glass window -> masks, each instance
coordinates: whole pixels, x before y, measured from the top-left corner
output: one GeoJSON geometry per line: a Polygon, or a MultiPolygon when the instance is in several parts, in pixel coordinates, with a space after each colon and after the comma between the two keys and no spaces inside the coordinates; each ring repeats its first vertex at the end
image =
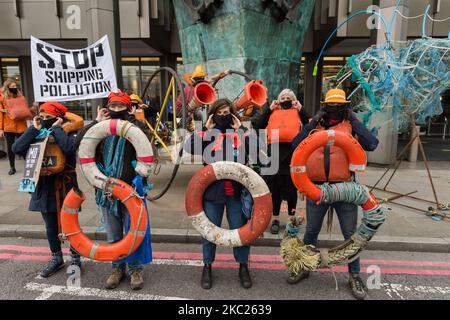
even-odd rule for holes
{"type": "Polygon", "coordinates": [[[17,58],[2,58],[0,59],[1,71],[1,76],[2,84],[4,83],[3,82],[10,78],[15,80],[20,86],[22,78],[21,77],[19,63],[19,59],[17,58]]]}
{"type": "MultiPolygon", "coordinates": [[[[151,76],[160,66],[160,57],[122,57],[122,65],[123,81],[124,85],[123,90],[131,94],[132,92],[141,96],[151,76]]],[[[160,86],[161,82],[160,75],[157,75],[155,79],[152,81],[152,85],[146,93],[146,100],[152,99],[154,101],[160,101],[161,90],[160,86]]]]}
{"type": "Polygon", "coordinates": [[[355,83],[352,83],[350,74],[348,78],[343,72],[337,80],[336,77],[344,66],[346,66],[347,58],[342,56],[338,57],[334,56],[324,57],[323,66],[323,76],[322,95],[325,96],[326,92],[330,89],[338,87],[346,91],[348,95],[356,87],[355,83]]]}

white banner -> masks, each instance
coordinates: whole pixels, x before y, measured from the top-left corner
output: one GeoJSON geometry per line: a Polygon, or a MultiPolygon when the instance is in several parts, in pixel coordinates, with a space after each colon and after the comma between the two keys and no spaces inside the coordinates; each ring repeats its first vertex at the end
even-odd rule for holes
{"type": "Polygon", "coordinates": [[[39,102],[52,101],[67,101],[93,99],[107,97],[110,91],[118,91],[116,77],[108,38],[106,35],[88,48],[76,50],[68,50],[49,44],[34,37],[31,37],[31,50],[33,81],[35,100],[39,102]]]}

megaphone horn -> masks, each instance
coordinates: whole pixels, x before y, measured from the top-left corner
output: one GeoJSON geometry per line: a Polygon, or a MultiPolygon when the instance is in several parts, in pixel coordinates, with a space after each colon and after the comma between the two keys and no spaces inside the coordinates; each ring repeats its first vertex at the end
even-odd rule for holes
{"type": "Polygon", "coordinates": [[[263,81],[259,80],[253,80],[246,85],[244,89],[244,93],[242,97],[236,102],[237,109],[244,109],[249,107],[254,106],[258,108],[262,107],[268,100],[267,92],[267,88],[263,85],[263,81]]]}
{"type": "Polygon", "coordinates": [[[202,82],[198,84],[197,84],[194,89],[194,95],[188,106],[189,110],[193,111],[194,110],[205,105],[210,105],[214,103],[217,99],[216,92],[213,86],[210,84],[206,82],[202,82]]]}

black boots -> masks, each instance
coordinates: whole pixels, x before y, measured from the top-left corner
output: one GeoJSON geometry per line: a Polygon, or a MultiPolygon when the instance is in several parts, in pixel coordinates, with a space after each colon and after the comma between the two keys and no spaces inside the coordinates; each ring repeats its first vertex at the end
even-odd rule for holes
{"type": "Polygon", "coordinates": [[[57,252],[59,253],[52,253],[52,258],[49,262],[47,266],[40,274],[41,277],[46,278],[50,277],[51,276],[64,267],[65,265],[63,258],[62,252],[57,252]]]}
{"type": "Polygon", "coordinates": [[[249,272],[248,265],[246,264],[240,264],[239,272],[239,276],[242,288],[248,289],[252,287],[252,281],[249,272]]]}
{"type": "Polygon", "coordinates": [[[11,167],[9,173],[8,171],[8,175],[10,175],[10,176],[15,174],[16,173],[16,169],[13,167],[11,167]]]}
{"type": "Polygon", "coordinates": [[[205,264],[203,268],[202,276],[201,281],[201,285],[203,289],[210,289],[212,286],[212,269],[211,264],[205,264]]]}
{"type": "MultiPolygon", "coordinates": [[[[243,288],[247,289],[252,287],[252,281],[249,272],[248,265],[246,264],[240,264],[239,273],[239,277],[241,285],[243,288]]],[[[205,264],[203,268],[202,276],[201,281],[201,285],[203,289],[210,289],[212,286],[212,268],[211,264],[205,264]]]]}

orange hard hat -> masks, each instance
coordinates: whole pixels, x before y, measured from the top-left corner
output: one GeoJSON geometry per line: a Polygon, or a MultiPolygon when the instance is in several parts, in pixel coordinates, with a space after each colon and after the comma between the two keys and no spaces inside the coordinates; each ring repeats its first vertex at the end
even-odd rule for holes
{"type": "Polygon", "coordinates": [[[341,89],[332,89],[327,92],[325,100],[321,103],[344,103],[342,104],[350,103],[350,101],[347,101],[345,91],[341,89]]]}

